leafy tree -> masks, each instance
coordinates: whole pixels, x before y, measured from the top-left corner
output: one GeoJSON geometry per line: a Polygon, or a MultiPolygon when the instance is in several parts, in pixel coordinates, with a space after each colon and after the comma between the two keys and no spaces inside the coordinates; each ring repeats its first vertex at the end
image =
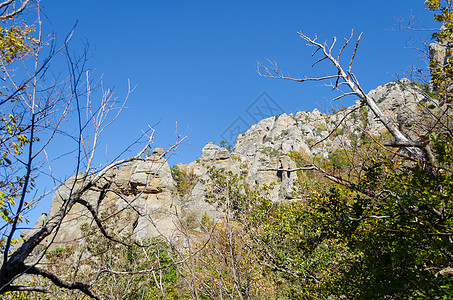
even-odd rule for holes
{"type": "Polygon", "coordinates": [[[220,140],[219,146],[223,148],[225,148],[230,152],[232,150],[233,146],[227,142],[223,140],[221,142],[220,140]]]}
{"type": "MultiPolygon", "coordinates": [[[[335,215],[327,217],[325,205],[332,205],[333,201],[321,203],[312,201],[282,202],[273,202],[269,197],[268,192],[273,186],[254,187],[248,186],[242,177],[224,169],[209,168],[210,181],[208,183],[207,198],[225,211],[225,221],[219,226],[227,232],[223,235],[228,243],[229,229],[234,228],[233,240],[238,244],[234,249],[242,248],[241,254],[236,253],[236,258],[240,257],[244,251],[250,259],[244,267],[240,267],[236,272],[245,278],[254,277],[261,289],[257,289],[253,283],[246,286],[242,291],[254,292],[246,295],[259,295],[259,298],[274,299],[302,299],[313,298],[320,299],[325,296],[327,282],[332,282],[338,275],[338,269],[343,268],[343,263],[355,259],[346,244],[329,231],[335,219],[335,215]],[[263,271],[264,277],[255,276],[259,270],[263,271]]],[[[322,182],[322,178],[315,174],[299,173],[299,192],[315,189],[312,185],[314,181],[322,182]]],[[[203,261],[215,261],[213,271],[220,272],[222,264],[211,257],[203,261]]],[[[226,263],[234,254],[233,250],[229,255],[225,254],[221,255],[226,263]]],[[[218,247],[215,240],[206,245],[208,251],[212,247],[218,247]]],[[[227,272],[237,266],[227,265],[222,268],[227,272]]],[[[293,153],[292,158],[298,161],[304,161],[293,153]]],[[[224,248],[231,249],[227,242],[223,242],[224,248]]],[[[247,259],[236,259],[244,264],[247,259]]],[[[217,284],[211,283],[214,290],[217,284]]],[[[242,282],[237,279],[234,283],[242,282]]]]}
{"type": "Polygon", "coordinates": [[[199,176],[195,175],[193,169],[187,168],[180,170],[177,165],[175,165],[171,167],[171,169],[172,175],[176,182],[176,188],[178,192],[181,197],[186,197],[184,196],[189,195],[190,192],[195,186],[198,182],[199,176]]]}
{"type": "MultiPolygon", "coordinates": [[[[451,77],[452,62],[450,58],[452,18],[451,1],[435,1],[425,1],[429,9],[436,12],[435,20],[442,22],[442,29],[432,35],[442,47],[438,56],[442,61],[432,60],[430,67],[434,86],[433,93],[426,93],[426,102],[422,102],[412,117],[417,125],[410,132],[405,131],[379,109],[376,100],[365,94],[351,68],[361,37],[357,39],[348,67],[343,69],[340,59],[353,36],[348,38],[337,54],[333,53],[335,38],[332,45],[322,44],[299,32],[301,37],[317,48],[317,52],[322,54],[318,61],[329,60],[336,69],[335,74],[319,78],[304,77],[300,78],[283,75],[275,65],[261,66],[262,76],[295,80],[300,82],[312,80],[333,80],[332,88],[339,90],[346,85],[351,92],[343,91],[338,98],[350,95],[358,96],[364,105],[387,129],[395,141],[382,142],[377,138],[364,138],[351,149],[345,148],[345,153],[352,158],[348,169],[334,175],[314,164],[302,166],[299,170],[317,170],[334,184],[331,188],[310,188],[310,202],[320,204],[323,208],[313,220],[326,235],[338,238],[337,246],[344,245],[353,258],[342,263],[337,276],[324,278],[319,286],[325,295],[345,296],[349,298],[451,298],[453,293],[451,279],[453,275],[452,216],[452,148],[451,77]]],[[[408,89],[415,88],[411,84],[408,89]]],[[[290,257],[288,252],[284,257],[290,257]]]]}

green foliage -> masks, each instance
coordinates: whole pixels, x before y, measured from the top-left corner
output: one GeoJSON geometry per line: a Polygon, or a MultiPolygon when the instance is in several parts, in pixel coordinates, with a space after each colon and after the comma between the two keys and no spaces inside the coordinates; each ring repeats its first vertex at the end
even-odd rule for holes
{"type": "Polygon", "coordinates": [[[328,129],[326,125],[321,123],[322,124],[317,125],[316,128],[319,132],[324,131],[328,131],[328,129]]]}
{"type": "Polygon", "coordinates": [[[179,175],[183,173],[179,170],[179,169],[177,165],[174,165],[170,167],[170,169],[172,173],[172,175],[179,175]]]}
{"type": "Polygon", "coordinates": [[[203,224],[201,220],[199,220],[199,215],[197,212],[193,212],[189,211],[190,212],[183,211],[182,214],[182,219],[184,227],[192,231],[197,229],[203,224]]]}
{"type": "Polygon", "coordinates": [[[264,138],[264,142],[269,142],[273,144],[273,139],[274,138],[265,136],[264,138]]]}
{"type": "Polygon", "coordinates": [[[304,153],[305,155],[297,151],[293,151],[287,156],[293,161],[296,163],[297,167],[301,167],[308,163],[308,158],[306,155],[306,153],[304,153]]]}
{"type": "Polygon", "coordinates": [[[241,157],[236,155],[231,155],[230,157],[233,161],[240,162],[242,161],[241,157]]]}
{"type": "Polygon", "coordinates": [[[360,121],[361,119],[363,123],[366,124],[366,122],[368,119],[368,109],[365,107],[361,107],[359,110],[359,115],[360,121]]]}
{"type": "Polygon", "coordinates": [[[233,173],[222,168],[208,167],[208,173],[210,177],[210,181],[203,181],[207,186],[206,190],[207,194],[206,196],[206,200],[211,203],[216,204],[221,207],[234,208],[232,209],[241,207],[243,201],[247,201],[247,195],[243,191],[244,187],[242,184],[243,177],[239,175],[233,173]]]}
{"type": "MultiPolygon", "coordinates": [[[[77,245],[54,249],[46,253],[47,268],[62,279],[67,280],[76,280],[84,282],[94,282],[93,291],[104,299],[162,299],[164,294],[166,299],[179,299],[182,294],[178,291],[179,277],[176,267],[173,263],[173,253],[169,251],[163,242],[158,239],[143,242],[147,247],[141,247],[134,244],[130,246],[120,245],[113,241],[106,239],[103,235],[88,224],[83,224],[82,229],[86,234],[84,241],[84,248],[77,245]],[[102,270],[110,270],[117,273],[112,274],[108,272],[98,273],[102,270]]],[[[25,293],[28,299],[72,299],[79,299],[81,296],[80,292],[63,290],[55,287],[48,281],[36,277],[29,280],[32,285],[45,286],[50,292],[46,294],[36,293],[25,293]]]]}
{"type": "MultiPolygon", "coordinates": [[[[428,10],[435,12],[434,19],[442,24],[442,29],[433,33],[432,36],[440,45],[444,45],[445,49],[440,54],[449,58],[451,50],[452,35],[453,29],[453,23],[452,0],[428,0],[424,2],[428,5],[428,10]]],[[[436,88],[436,94],[443,103],[452,103],[451,85],[453,84],[453,62],[450,57],[446,62],[442,61],[438,61],[434,59],[430,61],[431,79],[436,88]]]]}
{"type": "MultiPolygon", "coordinates": [[[[17,87],[0,85],[0,95],[5,99],[10,97],[11,101],[7,101],[2,104],[2,112],[0,112],[0,166],[3,175],[0,179],[0,213],[1,219],[9,225],[26,221],[22,213],[16,214],[14,210],[22,194],[30,192],[34,185],[34,177],[29,177],[27,182],[27,175],[23,174],[21,167],[23,164],[23,156],[24,148],[32,142],[40,140],[36,137],[31,141],[29,136],[30,128],[24,121],[28,116],[23,109],[17,109],[19,105],[16,98],[10,95],[17,87]]],[[[0,62],[2,78],[10,78],[17,70],[19,64],[24,64],[27,57],[36,57],[40,43],[32,34],[35,28],[27,26],[25,23],[20,25],[12,25],[8,27],[0,26],[0,62]]],[[[0,253],[4,251],[7,241],[5,236],[0,237],[0,253]]],[[[23,203],[29,208],[35,205],[32,203],[23,203]]],[[[12,244],[17,243],[19,239],[12,239],[12,244]]]]}
{"type": "Polygon", "coordinates": [[[345,135],[348,131],[345,127],[341,126],[341,127],[336,128],[332,134],[332,137],[341,136],[345,135]]]}
{"type": "Polygon", "coordinates": [[[205,212],[202,217],[200,222],[201,224],[204,228],[209,228],[213,226],[214,225],[214,221],[210,218],[208,214],[205,212]]]}
{"type": "MultiPolygon", "coordinates": [[[[453,231],[452,208],[451,202],[453,189],[451,165],[453,160],[451,131],[445,127],[450,117],[445,114],[437,120],[442,123],[429,138],[433,153],[435,166],[409,160],[404,156],[396,156],[376,144],[377,138],[362,137],[360,143],[350,148],[331,153],[327,162],[318,161],[328,170],[338,170],[337,177],[346,174],[355,184],[351,187],[336,186],[318,179],[318,183],[298,172],[300,197],[307,200],[302,203],[279,204],[266,211],[266,220],[260,232],[269,234],[264,244],[274,251],[272,256],[277,265],[314,276],[313,281],[320,279],[317,283],[307,284],[307,280],[295,279],[291,281],[291,298],[305,298],[346,297],[351,299],[392,298],[402,299],[413,298],[430,298],[449,299],[453,293],[449,283],[452,275],[439,275],[440,271],[453,265],[450,237],[453,231]]],[[[289,156],[300,166],[306,164],[306,158],[296,152],[289,156]]]]}
{"type": "Polygon", "coordinates": [[[314,201],[323,203],[327,199],[334,199],[333,204],[324,203],[327,215],[334,215],[336,222],[331,219],[332,228],[328,231],[346,241],[350,250],[360,256],[339,278],[339,282],[348,282],[337,287],[338,295],[344,294],[352,298],[388,297],[405,298],[414,296],[419,297],[447,297],[452,291],[448,288],[442,288],[447,279],[435,275],[442,267],[451,265],[451,244],[447,237],[452,230],[452,219],[441,220],[435,212],[442,209],[451,212],[452,181],[451,174],[444,176],[434,176],[429,174],[418,164],[408,168],[392,161],[378,161],[366,168],[365,174],[359,182],[359,189],[376,195],[376,197],[366,196],[362,193],[342,194],[336,189],[314,195],[314,201]]]}
{"type": "Polygon", "coordinates": [[[226,141],[222,140],[221,142],[220,140],[219,146],[223,148],[226,148],[230,153],[233,147],[232,145],[227,143],[226,141]]]}
{"type": "Polygon", "coordinates": [[[344,111],[348,108],[343,106],[341,108],[337,109],[333,108],[332,110],[332,114],[338,114],[336,113],[344,111]]]}
{"type": "Polygon", "coordinates": [[[3,66],[9,65],[17,60],[29,55],[35,55],[35,52],[39,45],[38,40],[31,35],[34,29],[30,27],[25,24],[19,26],[11,26],[7,28],[0,26],[0,61],[3,66]]]}
{"type": "MultiPolygon", "coordinates": [[[[207,191],[208,199],[230,212],[237,226],[241,227],[243,231],[241,235],[245,239],[250,239],[249,246],[260,263],[268,267],[266,279],[272,281],[274,288],[278,287],[278,295],[284,299],[302,299],[323,297],[323,291],[320,287],[320,278],[327,278],[334,277],[341,261],[352,258],[345,244],[333,235],[329,235],[327,229],[335,223],[333,218],[324,218],[325,206],[321,203],[306,201],[287,203],[275,203],[270,200],[268,193],[274,186],[266,186],[256,189],[247,186],[241,177],[225,170],[212,168],[209,173],[211,179],[207,191]]],[[[301,190],[306,190],[314,182],[310,179],[305,181],[301,190]]],[[[291,156],[297,158],[300,163],[304,163],[300,153],[293,152],[291,156]]],[[[272,293],[268,290],[265,298],[271,298],[272,293]]]]}
{"type": "Polygon", "coordinates": [[[272,147],[265,147],[265,148],[261,150],[261,153],[267,154],[271,156],[277,156],[279,155],[279,151],[272,147]]]}
{"type": "Polygon", "coordinates": [[[189,195],[192,190],[198,182],[199,176],[195,175],[193,169],[185,169],[181,170],[175,165],[171,167],[171,169],[172,175],[176,182],[177,193],[178,192],[180,196],[184,197],[189,195]]]}
{"type": "Polygon", "coordinates": [[[346,166],[350,165],[350,163],[348,155],[342,150],[336,150],[335,152],[329,153],[328,158],[329,161],[332,166],[337,169],[341,169],[345,167],[346,166]]]}
{"type": "MultiPolygon", "coordinates": [[[[247,186],[240,177],[223,170],[211,170],[210,198],[231,210],[235,219],[244,228],[244,232],[252,242],[251,246],[261,263],[268,266],[270,277],[279,288],[280,296],[295,299],[345,298],[350,299],[450,299],[453,295],[452,274],[453,260],[453,249],[451,239],[453,235],[453,133],[451,109],[443,105],[450,102],[451,79],[453,74],[449,68],[450,63],[432,70],[433,81],[440,87],[431,96],[434,100],[420,105],[420,119],[416,129],[412,128],[412,139],[422,141],[425,148],[418,150],[421,158],[413,159],[411,152],[385,148],[384,143],[392,137],[386,132],[380,138],[357,132],[351,145],[330,154],[327,160],[307,157],[295,151],[288,156],[301,167],[311,160],[338,179],[347,178],[348,184],[339,185],[308,173],[298,172],[298,188],[295,192],[301,200],[294,202],[272,203],[266,196],[266,190],[254,190],[247,186]]],[[[439,1],[429,1],[432,9],[437,9],[442,17],[436,16],[437,20],[448,23],[451,17],[450,6],[441,6],[439,1]]],[[[369,111],[363,106],[353,117],[366,123],[369,111]]],[[[433,36],[441,42],[450,41],[451,29],[433,36]]]]}
{"type": "MultiPolygon", "coordinates": [[[[2,143],[0,147],[0,165],[7,173],[14,172],[15,168],[15,163],[16,157],[20,156],[23,152],[23,149],[30,141],[25,134],[26,132],[24,127],[20,125],[17,118],[11,114],[6,115],[3,113],[0,114],[0,132],[2,136],[2,143]]],[[[3,176],[0,180],[0,217],[11,225],[14,221],[14,216],[11,216],[12,209],[16,204],[16,199],[21,195],[25,180],[25,176],[19,177],[21,176],[3,176]]],[[[20,221],[24,220],[22,216],[18,219],[20,221]]]]}
{"type": "MultiPolygon", "coordinates": [[[[324,295],[354,299],[388,298],[395,299],[450,299],[453,294],[451,282],[452,274],[449,270],[453,264],[453,249],[450,237],[453,235],[453,186],[452,169],[453,157],[452,112],[434,101],[429,105],[423,105],[417,131],[413,131],[413,139],[423,141],[426,146],[421,151],[421,159],[412,159],[409,152],[397,152],[385,149],[383,141],[390,139],[388,133],[378,138],[362,135],[358,141],[347,148],[330,154],[328,164],[341,172],[333,173],[339,177],[347,175],[352,185],[344,187],[339,186],[328,188],[322,185],[308,187],[310,195],[310,203],[318,203],[322,208],[317,216],[312,216],[313,220],[321,227],[325,235],[342,242],[343,250],[350,255],[339,262],[337,272],[334,276],[324,278],[317,287],[317,291],[324,295]]],[[[433,95],[442,101],[445,100],[445,90],[440,89],[433,95]]],[[[310,213],[316,212],[316,208],[311,208],[310,213]]],[[[332,174],[331,168],[324,166],[332,174]]]]}

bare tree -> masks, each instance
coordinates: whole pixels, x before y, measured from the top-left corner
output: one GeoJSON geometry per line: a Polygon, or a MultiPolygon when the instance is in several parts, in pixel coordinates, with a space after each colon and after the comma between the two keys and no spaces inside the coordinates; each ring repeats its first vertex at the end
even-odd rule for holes
{"type": "Polygon", "coordinates": [[[258,64],[258,72],[261,76],[265,77],[291,80],[299,82],[314,81],[330,81],[328,85],[342,94],[334,99],[335,101],[346,96],[357,96],[373,113],[376,117],[387,129],[391,133],[395,140],[395,145],[405,147],[416,156],[418,152],[410,148],[415,147],[422,147],[421,143],[414,141],[410,141],[401,131],[395,121],[384,114],[378,106],[375,100],[367,95],[352,71],[352,66],[360,41],[362,34],[359,35],[355,43],[355,47],[347,65],[344,68],[340,61],[344,50],[351,42],[354,35],[352,30],[350,37],[344,41],[337,54],[334,54],[333,51],[337,41],[335,36],[331,44],[317,42],[317,38],[312,39],[299,31],[298,35],[312,46],[316,48],[312,55],[313,56],[319,52],[321,53],[321,58],[317,59],[312,66],[326,60],[332,64],[335,70],[335,74],[319,77],[297,77],[285,76],[278,68],[276,63],[269,61],[269,65],[258,64]],[[342,91],[343,86],[349,87],[349,91],[342,91]]]}
{"type": "MultiPolygon", "coordinates": [[[[314,81],[329,81],[326,85],[339,92],[339,96],[333,99],[333,101],[338,100],[346,96],[356,96],[361,100],[361,104],[367,107],[389,132],[393,136],[394,141],[385,142],[385,146],[401,148],[405,149],[408,153],[411,159],[424,161],[429,168],[434,168],[437,164],[432,154],[432,150],[429,144],[424,141],[418,140],[413,140],[403,133],[396,122],[389,116],[384,114],[378,106],[376,100],[366,94],[360,85],[358,80],[352,71],[352,67],[362,34],[360,34],[356,40],[354,48],[348,64],[344,65],[340,62],[343,52],[352,41],[355,32],[352,31],[350,37],[344,41],[339,50],[334,54],[335,45],[337,41],[335,36],[331,44],[317,42],[317,38],[312,39],[301,32],[297,34],[315,48],[312,57],[321,52],[321,58],[317,59],[312,65],[312,67],[323,61],[329,61],[334,68],[336,74],[319,77],[295,77],[284,75],[278,68],[276,62],[268,61],[269,65],[258,64],[258,72],[261,76],[265,77],[291,80],[299,82],[314,81]],[[343,90],[344,85],[349,91],[343,90]]],[[[441,111],[435,114],[425,109],[425,116],[430,120],[430,124],[425,125],[424,132],[432,132],[435,127],[446,123],[438,116],[443,116],[447,117],[448,106],[443,107],[434,101],[430,94],[418,89],[417,92],[423,93],[426,98],[441,111]]],[[[305,166],[319,170],[328,178],[329,174],[317,166],[305,166]]],[[[339,125],[349,116],[345,114],[345,117],[340,121],[326,138],[328,138],[339,125]]],[[[350,183],[344,181],[342,184],[351,187],[350,183]]],[[[334,177],[329,177],[335,180],[339,183],[334,177]]],[[[421,138],[426,140],[426,136],[421,138]]]]}
{"type": "MultiPolygon", "coordinates": [[[[97,281],[87,282],[76,281],[76,275],[69,281],[40,264],[62,225],[65,218],[75,205],[83,206],[93,219],[94,224],[105,238],[121,245],[133,245],[131,241],[113,234],[107,227],[107,222],[113,215],[117,215],[126,208],[111,212],[111,216],[102,216],[99,206],[109,187],[112,172],[125,163],[150,159],[144,154],[152,146],[154,130],[150,128],[136,141],[143,144],[135,156],[124,158],[99,166],[95,161],[101,135],[107,126],[116,120],[133,88],[129,85],[125,100],[118,102],[111,90],[92,80],[90,71],[87,66],[87,50],[78,57],[70,55],[69,45],[75,29],[73,29],[59,47],[54,37],[47,41],[42,37],[39,1],[37,1],[37,20],[33,28],[36,34],[27,25],[20,31],[6,32],[17,36],[18,43],[6,46],[3,52],[14,53],[2,57],[0,68],[3,81],[10,84],[1,90],[0,103],[2,110],[2,125],[0,129],[0,148],[4,158],[0,161],[2,170],[1,178],[3,219],[0,226],[1,242],[0,295],[12,291],[26,291],[47,292],[43,286],[28,285],[21,277],[31,275],[50,280],[57,287],[80,291],[91,298],[100,299],[92,290],[97,281]],[[68,193],[56,211],[39,227],[34,230],[20,243],[17,238],[27,212],[44,197],[57,189],[60,182],[53,174],[51,163],[68,153],[75,156],[73,180],[68,193]],[[42,188],[33,193],[38,176],[47,173],[56,186],[48,192],[42,188]],[[71,149],[61,147],[61,153],[51,156],[47,153],[54,143],[61,142],[65,137],[76,146],[71,149]],[[89,203],[82,195],[91,189],[98,189],[100,196],[97,203],[89,203]],[[62,125],[68,121],[77,126],[68,128],[62,125]],[[67,61],[62,65],[57,65],[62,61],[67,61]]],[[[0,3],[1,12],[0,19],[15,22],[15,17],[24,10],[29,1],[8,1],[0,3]]],[[[102,269],[95,278],[109,274],[121,274],[122,270],[102,269]]],[[[174,145],[160,155],[159,160],[171,152],[182,142],[183,138],[178,138],[174,145]]],[[[156,266],[140,271],[151,273],[169,266],[156,266]]],[[[132,209],[131,203],[127,202],[125,207],[132,209]]]]}

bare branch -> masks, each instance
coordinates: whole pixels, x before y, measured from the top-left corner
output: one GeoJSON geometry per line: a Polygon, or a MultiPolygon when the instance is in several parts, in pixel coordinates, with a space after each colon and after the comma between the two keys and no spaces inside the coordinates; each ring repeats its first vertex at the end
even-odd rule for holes
{"type": "Polygon", "coordinates": [[[343,51],[347,46],[351,40],[353,36],[354,29],[352,29],[351,32],[351,34],[349,38],[344,40],[346,41],[345,42],[340,50],[338,55],[337,57],[337,61],[340,61],[340,58],[343,51]]]}
{"type": "Polygon", "coordinates": [[[302,78],[298,78],[286,76],[283,75],[274,70],[274,73],[278,74],[277,75],[273,75],[269,72],[268,68],[262,65],[258,65],[257,71],[260,76],[268,78],[284,79],[289,80],[300,82],[311,81],[321,81],[329,79],[336,79],[340,77],[339,75],[330,75],[322,77],[318,77],[308,78],[310,77],[302,78]],[[260,72],[260,68],[258,67],[262,67],[266,70],[267,75],[260,72]]]}
{"type": "Polygon", "coordinates": [[[393,150],[388,148],[380,142],[373,136],[370,133],[366,132],[365,132],[376,144],[385,150],[390,152],[396,156],[400,156],[401,157],[410,160],[415,161],[417,160],[412,157],[408,156],[398,152],[394,151],[393,150]]]}
{"type": "MultiPolygon", "coordinates": [[[[344,93],[341,95],[332,99],[332,101],[336,101],[346,96],[355,95],[355,93],[351,92],[347,92],[349,93],[344,93]]],[[[337,84],[336,86],[338,86],[337,84]]]]}
{"type": "Polygon", "coordinates": [[[35,266],[36,267],[28,267],[26,273],[29,274],[37,275],[41,276],[50,280],[57,286],[61,288],[65,288],[71,290],[78,290],[85,294],[86,295],[94,299],[101,300],[98,296],[91,292],[90,287],[91,289],[91,285],[80,282],[68,282],[62,281],[59,277],[54,274],[47,271],[39,268],[35,266]]]}
{"type": "Polygon", "coordinates": [[[367,219],[383,219],[394,218],[401,215],[408,215],[420,212],[425,210],[430,212],[434,215],[440,220],[444,220],[445,218],[444,214],[440,211],[436,209],[429,205],[422,205],[420,206],[410,206],[404,209],[403,210],[391,215],[374,215],[364,216],[357,218],[350,218],[351,221],[361,221],[367,219]]]}
{"type": "Polygon", "coordinates": [[[360,33],[360,34],[356,42],[356,44],[352,55],[350,61],[348,70],[348,74],[352,73],[351,72],[352,64],[356,54],[356,52],[358,48],[361,37],[363,33],[360,33]]]}
{"type": "Polygon", "coordinates": [[[313,63],[311,67],[314,67],[317,63],[321,62],[326,59],[327,59],[327,57],[323,57],[319,59],[314,63],[313,63]]]}
{"type": "Polygon", "coordinates": [[[282,265],[270,264],[263,261],[259,261],[259,265],[260,264],[269,268],[272,270],[288,274],[296,278],[302,278],[306,280],[312,280],[315,282],[320,282],[320,279],[308,273],[308,271],[309,270],[305,270],[303,271],[305,272],[292,270],[287,267],[288,266],[282,265]],[[307,277],[307,274],[311,275],[307,277]]]}
{"type": "MultiPolygon", "coordinates": [[[[316,50],[311,54],[312,58],[315,54],[316,56],[316,54],[320,49],[321,48],[316,48],[316,50]]],[[[315,40],[317,39],[316,37],[315,40]]]]}
{"type": "Polygon", "coordinates": [[[404,20],[401,18],[395,18],[395,21],[399,22],[398,23],[398,28],[393,28],[390,30],[396,30],[407,29],[413,31],[438,31],[441,29],[439,28],[429,28],[414,14],[412,10],[411,9],[409,18],[407,21],[407,25],[403,24],[404,20]]]}
{"type": "Polygon", "coordinates": [[[103,274],[108,273],[118,275],[129,275],[144,274],[153,272],[169,268],[170,267],[178,265],[183,263],[190,259],[192,255],[193,256],[197,254],[203,250],[209,242],[210,239],[207,239],[200,249],[197,249],[197,251],[191,255],[187,256],[183,259],[179,261],[166,265],[137,271],[119,271],[108,269],[103,269],[99,271],[96,277],[96,279],[89,285],[93,285],[96,281],[98,281],[100,276],[103,274]]]}
{"type": "Polygon", "coordinates": [[[100,219],[98,217],[96,210],[86,201],[82,199],[77,199],[75,202],[80,204],[87,208],[93,218],[94,222],[95,222],[97,227],[101,232],[104,237],[116,243],[120,244],[124,246],[132,246],[132,244],[129,244],[122,241],[118,239],[113,236],[108,234],[100,219]]]}
{"type": "Polygon", "coordinates": [[[9,291],[19,291],[34,292],[45,293],[49,293],[49,291],[43,288],[36,287],[30,286],[10,285],[9,291]]]}
{"type": "Polygon", "coordinates": [[[0,9],[4,7],[5,6],[7,6],[13,2],[15,0],[9,0],[5,1],[1,3],[0,4],[0,9]]]}
{"type": "Polygon", "coordinates": [[[448,267],[444,268],[435,274],[435,277],[438,277],[440,275],[442,276],[453,275],[453,268],[451,267],[448,267]]]}
{"type": "MultiPolygon", "coordinates": [[[[310,38],[299,31],[298,35],[313,46],[317,47],[316,51],[322,50],[323,58],[327,58],[337,70],[337,75],[328,75],[323,77],[313,78],[299,78],[288,76],[284,76],[277,72],[277,75],[273,75],[269,73],[266,75],[260,73],[258,67],[258,73],[264,77],[284,79],[300,82],[308,81],[332,79],[342,79],[346,85],[350,88],[351,92],[349,95],[356,95],[364,102],[377,118],[386,128],[392,135],[395,139],[395,141],[402,142],[408,141],[408,139],[400,130],[398,126],[393,119],[383,113],[377,105],[376,101],[370,97],[364,92],[353,73],[351,71],[352,65],[362,34],[360,34],[350,61],[348,70],[346,73],[338,59],[332,56],[326,46],[310,38]]],[[[415,158],[423,158],[423,153],[416,148],[412,147],[405,147],[415,158]]],[[[339,82],[337,81],[334,88],[338,86],[339,82]]]]}
{"type": "MultiPolygon", "coordinates": [[[[26,6],[29,2],[29,0],[25,0],[22,4],[18,9],[14,10],[10,13],[3,15],[0,16],[0,20],[4,20],[12,18],[20,13],[24,10],[26,6]]],[[[10,5],[13,1],[14,0],[9,0],[0,4],[0,8],[10,5]]]]}
{"type": "Polygon", "coordinates": [[[422,148],[425,146],[424,143],[417,141],[413,141],[407,140],[409,141],[395,141],[387,142],[383,145],[390,147],[413,147],[422,148]]]}
{"type": "MultiPolygon", "coordinates": [[[[312,146],[310,147],[312,148],[319,144],[320,143],[328,139],[335,131],[340,125],[342,125],[344,120],[351,114],[362,107],[362,105],[360,105],[355,108],[351,110],[343,116],[343,117],[340,121],[336,123],[335,127],[331,130],[327,136],[318,141],[312,146]]],[[[347,95],[342,95],[345,96],[347,95]]]]}
{"type": "Polygon", "coordinates": [[[336,43],[336,37],[333,37],[333,41],[329,50],[329,54],[331,54],[334,47],[336,43]]]}

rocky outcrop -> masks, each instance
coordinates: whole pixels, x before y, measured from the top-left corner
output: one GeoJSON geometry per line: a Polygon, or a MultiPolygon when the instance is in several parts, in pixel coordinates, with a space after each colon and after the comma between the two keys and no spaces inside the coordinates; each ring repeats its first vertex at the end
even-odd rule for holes
{"type": "MultiPolygon", "coordinates": [[[[156,148],[151,156],[142,161],[123,164],[120,168],[113,169],[100,180],[97,185],[82,195],[81,199],[88,202],[104,220],[111,218],[115,222],[105,222],[115,228],[105,228],[110,232],[140,240],[148,240],[159,235],[172,236],[177,226],[177,220],[175,216],[175,208],[181,206],[176,191],[176,183],[172,175],[170,167],[167,162],[162,156],[164,151],[160,148],[156,148]]],[[[56,235],[48,237],[44,243],[52,243],[52,248],[64,247],[69,244],[80,242],[83,225],[93,225],[93,217],[83,204],[76,203],[67,214],[56,235]]],[[[53,195],[51,206],[48,216],[43,214],[34,229],[22,233],[25,238],[35,232],[39,228],[39,224],[52,217],[60,208],[71,193],[75,193],[83,180],[89,180],[90,176],[86,178],[85,174],[77,174],[64,182],[53,195]]]]}
{"type": "MultiPolygon", "coordinates": [[[[124,164],[113,170],[100,181],[96,187],[83,195],[84,199],[92,205],[105,216],[122,210],[130,212],[114,221],[115,233],[141,240],[149,239],[159,235],[177,239],[182,222],[188,215],[196,226],[204,215],[214,220],[223,214],[221,209],[205,200],[205,191],[210,179],[208,173],[209,168],[222,168],[233,173],[242,175],[249,186],[257,186],[274,183],[270,195],[274,201],[294,200],[294,182],[297,178],[296,173],[276,171],[263,171],[263,169],[291,169],[297,167],[290,154],[297,153],[309,160],[315,157],[328,158],[329,154],[351,144],[352,138],[360,135],[364,130],[373,135],[380,135],[386,130],[358,101],[354,105],[336,110],[331,113],[322,113],[316,109],[311,112],[301,111],[291,114],[283,114],[262,120],[237,137],[236,144],[231,152],[213,143],[209,143],[202,149],[200,158],[189,164],[176,164],[172,170],[163,156],[164,150],[159,148],[153,149],[153,155],[142,161],[124,164]],[[190,180],[184,184],[191,189],[181,190],[181,176],[190,176],[190,180]]],[[[383,112],[391,117],[402,126],[402,130],[409,134],[417,122],[417,115],[426,100],[418,86],[405,79],[396,82],[386,84],[370,91],[369,96],[373,97],[383,112]]],[[[59,248],[59,243],[78,242],[81,235],[81,225],[93,223],[90,213],[82,205],[75,205],[68,214],[55,238],[54,244],[59,248]]],[[[61,185],[53,197],[49,215],[41,218],[50,218],[64,202],[70,192],[77,189],[79,175],[71,178],[61,185]]]]}
{"type": "MultiPolygon", "coordinates": [[[[451,60],[452,54],[447,49],[447,43],[451,43],[451,41],[447,41],[441,42],[435,41],[429,45],[428,56],[429,56],[431,76],[436,71],[443,68],[448,65],[451,60]]],[[[435,92],[439,88],[438,84],[435,83],[431,77],[429,84],[429,88],[431,92],[435,92]]],[[[443,24],[440,29],[440,32],[445,31],[446,28],[443,24]]],[[[451,90],[451,87],[448,88],[451,90]]]]}
{"type": "MultiPolygon", "coordinates": [[[[420,121],[422,114],[421,115],[422,105],[426,100],[424,95],[419,87],[407,79],[403,79],[396,82],[392,82],[381,86],[369,92],[369,95],[375,99],[383,113],[392,118],[395,123],[399,125],[400,130],[407,135],[411,136],[414,132],[418,132],[418,127],[416,131],[414,129],[420,121]]],[[[378,135],[383,133],[385,129],[380,122],[371,116],[368,121],[368,130],[374,135],[378,135]]]]}

